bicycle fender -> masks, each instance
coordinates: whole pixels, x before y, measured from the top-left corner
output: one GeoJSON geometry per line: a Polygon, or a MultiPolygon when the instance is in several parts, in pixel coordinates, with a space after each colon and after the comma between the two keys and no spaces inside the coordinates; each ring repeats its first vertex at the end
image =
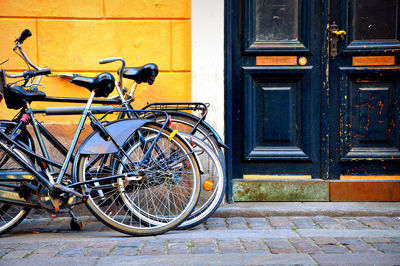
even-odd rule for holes
{"type": "MultiPolygon", "coordinates": [[[[211,126],[204,120],[200,122],[200,125],[210,132],[214,135],[217,141],[219,146],[222,147],[227,150],[230,150],[230,148],[224,143],[222,139],[212,126],[211,126]]],[[[190,118],[194,120],[199,120],[199,117],[196,116],[188,113],[180,112],[176,112],[172,111],[167,113],[173,113],[185,115],[190,118]]]]}
{"type": "MultiPolygon", "coordinates": [[[[122,146],[129,137],[139,128],[146,123],[150,122],[149,120],[139,119],[128,119],[124,120],[119,120],[106,125],[105,126],[107,131],[118,144],[118,145],[122,146]]],[[[110,140],[106,141],[102,136],[101,138],[100,132],[97,130],[90,135],[86,138],[80,147],[77,154],[108,154],[118,152],[118,147],[110,140]]]]}
{"type": "Polygon", "coordinates": [[[201,125],[205,128],[209,130],[215,137],[220,147],[222,147],[227,150],[230,150],[229,146],[228,146],[224,143],[222,139],[219,135],[215,130],[215,129],[208,124],[208,123],[203,120],[200,124],[201,125]]]}

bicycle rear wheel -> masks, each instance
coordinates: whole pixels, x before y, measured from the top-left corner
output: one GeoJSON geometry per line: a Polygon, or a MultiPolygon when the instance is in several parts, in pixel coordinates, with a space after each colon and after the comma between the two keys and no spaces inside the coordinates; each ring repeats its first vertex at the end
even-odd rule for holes
{"type": "Polygon", "coordinates": [[[179,225],[178,229],[187,229],[195,226],[203,222],[215,212],[224,198],[225,184],[224,172],[221,164],[217,156],[209,145],[198,138],[189,134],[180,132],[180,134],[191,144],[200,166],[201,174],[201,188],[199,200],[195,209],[186,221],[179,225]]]}
{"type": "Polygon", "coordinates": [[[166,130],[160,132],[161,126],[151,123],[141,127],[131,135],[123,147],[125,151],[112,155],[84,155],[81,159],[78,177],[80,181],[92,180],[111,175],[122,174],[129,177],[111,181],[98,181],[90,185],[83,186],[83,191],[91,190],[86,205],[92,213],[107,226],[124,233],[134,235],[154,235],[163,233],[176,227],[188,217],[196,205],[200,189],[200,176],[197,162],[189,146],[180,136],[173,136],[172,131],[166,130]],[[138,165],[150,147],[154,147],[149,156],[142,165],[138,165]],[[155,137],[160,133],[160,138],[155,137]],[[155,146],[151,145],[156,141],[155,146]]]}

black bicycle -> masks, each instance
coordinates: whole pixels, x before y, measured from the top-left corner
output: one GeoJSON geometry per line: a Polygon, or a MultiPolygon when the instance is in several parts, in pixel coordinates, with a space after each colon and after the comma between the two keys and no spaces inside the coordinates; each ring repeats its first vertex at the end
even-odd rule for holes
{"type": "MultiPolygon", "coordinates": [[[[192,148],[177,132],[168,127],[169,119],[165,112],[165,123],[161,124],[143,118],[127,119],[102,123],[93,115],[97,112],[105,112],[104,108],[121,113],[127,112],[126,108],[117,108],[108,106],[95,108],[91,104],[99,101],[94,97],[106,97],[114,90],[115,80],[110,73],[102,73],[92,78],[78,79],[75,84],[86,88],[91,92],[84,107],[59,107],[36,110],[31,108],[30,103],[46,99],[46,93],[36,90],[42,76],[50,73],[50,69],[38,69],[27,59],[26,64],[34,69],[21,74],[11,75],[0,70],[0,100],[4,97],[7,107],[19,110],[18,114],[12,121],[0,121],[0,233],[7,232],[24,219],[31,208],[43,208],[53,213],[68,212],[73,216],[73,225],[79,227],[71,209],[78,204],[85,203],[91,212],[101,221],[108,226],[123,233],[134,235],[152,235],[162,233],[176,227],[188,217],[194,208],[198,199],[200,188],[200,173],[198,164],[192,148]],[[82,114],[69,148],[65,148],[35,117],[37,113],[59,115],[82,114]],[[61,164],[50,158],[42,135],[66,157],[61,164]],[[88,136],[74,153],[81,131],[88,117],[94,132],[88,136]],[[33,138],[25,127],[31,124],[43,155],[36,154],[33,138]],[[39,76],[39,81],[29,83],[30,79],[39,76]],[[19,80],[7,83],[6,78],[13,78],[19,80]],[[68,174],[68,166],[72,168],[68,174]]],[[[21,45],[30,34],[26,29],[16,41],[15,51],[25,58],[21,45]]],[[[147,110],[146,112],[159,114],[163,112],[147,110]]]]}
{"type": "MultiPolygon", "coordinates": [[[[201,223],[215,212],[224,198],[225,183],[222,148],[224,144],[213,129],[209,131],[204,120],[207,114],[207,109],[208,105],[203,103],[157,103],[149,104],[142,110],[146,110],[151,106],[164,112],[147,112],[134,110],[131,104],[134,99],[134,92],[139,83],[153,83],[158,73],[157,65],[153,64],[149,64],[139,67],[135,67],[125,68],[125,61],[119,57],[100,60],[100,64],[110,63],[118,61],[122,62],[122,66],[117,72],[119,75],[119,80],[116,84],[118,96],[106,99],[94,99],[94,103],[117,105],[121,106],[117,119],[123,119],[127,117],[136,118],[144,118],[153,120],[164,124],[167,118],[164,114],[166,111],[170,120],[169,126],[174,129],[180,132],[189,132],[193,134],[180,134],[192,144],[197,160],[200,164],[201,178],[201,189],[199,199],[195,209],[187,220],[177,228],[182,229],[186,229],[201,223]],[[129,92],[123,87],[123,78],[135,80],[129,92]],[[200,111],[200,118],[183,111],[200,111]],[[216,152],[219,156],[220,161],[211,153],[216,152]],[[220,147],[216,150],[216,146],[220,147]]],[[[56,114],[69,114],[74,113],[78,114],[82,112],[79,108],[73,107],[52,107],[45,110],[47,115],[56,114]]],[[[40,101],[79,103],[84,103],[88,99],[75,98],[45,97],[40,101]]],[[[75,74],[71,75],[61,74],[54,75],[60,77],[76,84],[92,78],[75,74]]],[[[100,107],[92,107],[92,111],[96,111],[96,113],[106,113],[99,120],[103,121],[108,118],[108,114],[116,112],[114,108],[110,106],[102,106],[100,107]]],[[[38,68],[32,64],[23,51],[21,46],[19,48],[23,59],[34,68],[38,68]]],[[[32,87],[37,87],[42,77],[40,76],[37,81],[31,80],[32,87]]]]}
{"type": "MultiPolygon", "coordinates": [[[[180,229],[186,229],[202,223],[217,210],[224,197],[225,185],[225,179],[222,148],[223,144],[216,133],[215,134],[204,127],[208,106],[203,103],[171,103],[169,102],[148,104],[140,113],[131,105],[134,100],[134,92],[138,84],[143,83],[147,83],[151,85],[155,80],[158,73],[158,69],[157,65],[152,63],[137,67],[125,67],[125,60],[119,56],[105,59],[99,61],[102,64],[120,61],[123,65],[117,72],[119,75],[119,79],[116,83],[117,96],[104,100],[103,105],[108,99],[110,104],[114,104],[115,100],[119,101],[119,105],[127,110],[127,112],[120,112],[117,119],[124,119],[125,117],[136,118],[144,118],[161,123],[165,123],[166,119],[170,119],[169,127],[179,131],[184,138],[192,144],[196,156],[200,165],[201,177],[201,188],[199,200],[195,209],[187,220],[177,228],[180,229]],[[123,78],[134,80],[134,83],[129,92],[123,85],[123,78]],[[154,112],[144,112],[151,107],[153,107],[168,114],[168,118],[162,114],[154,112]],[[200,117],[195,116],[183,111],[201,111],[200,117]]],[[[88,78],[77,74],[58,74],[54,76],[60,77],[73,83],[88,78]]],[[[102,121],[106,120],[109,114],[114,113],[114,110],[109,110],[98,120],[102,121]]],[[[63,101],[78,101],[83,99],[64,98],[63,101]]]]}

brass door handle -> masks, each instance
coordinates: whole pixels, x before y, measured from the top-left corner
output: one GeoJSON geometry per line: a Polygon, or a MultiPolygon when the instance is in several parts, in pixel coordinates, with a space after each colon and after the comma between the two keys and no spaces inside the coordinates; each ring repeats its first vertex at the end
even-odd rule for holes
{"type": "Polygon", "coordinates": [[[337,56],[338,52],[338,37],[339,35],[341,39],[344,40],[344,36],[347,34],[345,30],[339,30],[338,27],[334,21],[330,26],[329,28],[330,38],[329,36],[330,46],[330,55],[334,58],[337,56]]]}
{"type": "Polygon", "coordinates": [[[332,34],[337,36],[341,36],[342,37],[347,34],[346,31],[342,30],[334,30],[330,32],[332,33],[332,34]]]}

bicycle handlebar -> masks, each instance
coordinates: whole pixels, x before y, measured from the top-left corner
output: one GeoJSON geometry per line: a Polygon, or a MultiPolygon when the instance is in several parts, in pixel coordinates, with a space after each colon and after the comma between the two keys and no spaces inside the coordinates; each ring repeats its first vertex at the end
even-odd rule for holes
{"type": "Polygon", "coordinates": [[[33,70],[26,71],[21,74],[7,74],[6,72],[6,76],[9,78],[19,78],[24,77],[22,78],[27,79],[38,76],[51,74],[51,70],[49,69],[43,69],[36,71],[31,71],[33,70]]]}
{"type": "Polygon", "coordinates": [[[41,70],[33,71],[25,71],[23,74],[24,78],[31,78],[37,76],[51,74],[51,70],[49,69],[39,69],[41,70]]]}
{"type": "Polygon", "coordinates": [[[112,57],[104,59],[103,59],[99,61],[100,64],[104,64],[113,62],[118,61],[122,61],[123,63],[124,64],[125,64],[125,60],[123,58],[119,57],[112,57]]]}

